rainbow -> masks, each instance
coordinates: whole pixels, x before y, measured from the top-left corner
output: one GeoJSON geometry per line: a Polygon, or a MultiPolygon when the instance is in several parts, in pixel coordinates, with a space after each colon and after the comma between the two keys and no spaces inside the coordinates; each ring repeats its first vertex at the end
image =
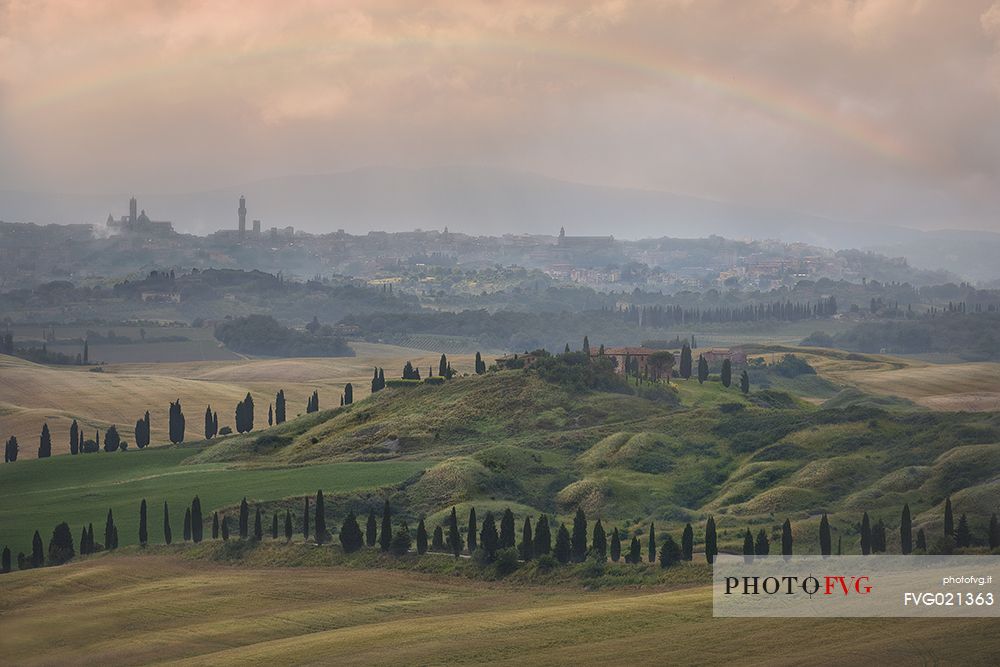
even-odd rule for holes
{"type": "Polygon", "coordinates": [[[651,54],[628,47],[586,44],[558,38],[468,39],[405,36],[368,41],[328,41],[330,36],[317,33],[299,32],[283,35],[280,40],[258,41],[248,50],[230,51],[217,46],[189,51],[182,58],[166,61],[156,58],[135,58],[123,63],[76,73],[70,77],[49,82],[14,103],[23,110],[35,110],[101,93],[116,94],[130,85],[161,78],[193,76],[206,67],[257,64],[264,66],[275,59],[307,55],[327,55],[358,50],[447,49],[458,51],[492,51],[511,57],[544,57],[582,63],[591,67],[608,68],[637,73],[653,81],[666,78],[733,99],[778,118],[811,128],[890,160],[902,162],[917,162],[918,157],[913,150],[883,128],[863,118],[838,111],[775,81],[739,74],[664,51],[651,54]]]}

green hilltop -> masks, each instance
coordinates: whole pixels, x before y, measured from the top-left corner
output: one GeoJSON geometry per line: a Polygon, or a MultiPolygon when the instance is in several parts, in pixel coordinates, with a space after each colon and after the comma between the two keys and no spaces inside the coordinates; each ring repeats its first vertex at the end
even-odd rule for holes
{"type": "MultiPolygon", "coordinates": [[[[588,383],[531,369],[494,372],[432,384],[388,388],[359,403],[310,415],[267,430],[224,439],[200,448],[188,463],[234,463],[273,466],[369,461],[424,461],[427,469],[393,489],[393,502],[414,517],[440,518],[451,505],[489,509],[510,506],[518,515],[544,513],[567,516],[580,506],[591,516],[634,529],[651,520],[677,527],[715,515],[721,526],[776,526],[789,516],[804,534],[815,531],[821,513],[830,513],[847,546],[857,540],[855,524],[865,510],[892,525],[904,503],[910,503],[917,526],[938,532],[944,498],[949,495],[980,531],[1000,496],[1000,414],[938,413],[916,408],[904,401],[875,401],[853,389],[843,390],[816,376],[796,381],[832,398],[807,402],[778,389],[753,389],[747,396],[716,381],[675,380],[668,386],[633,385],[612,377],[588,383]]],[[[360,499],[365,509],[374,501],[360,497],[339,499],[345,506],[360,499]]]]}

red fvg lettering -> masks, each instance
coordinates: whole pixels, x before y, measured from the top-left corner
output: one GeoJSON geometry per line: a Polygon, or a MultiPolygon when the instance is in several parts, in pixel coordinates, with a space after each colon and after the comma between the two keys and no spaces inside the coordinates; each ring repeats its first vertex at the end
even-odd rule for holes
{"type": "Polygon", "coordinates": [[[825,583],[824,595],[832,595],[841,591],[846,596],[853,592],[862,595],[867,595],[871,590],[871,586],[867,585],[870,578],[866,576],[856,577],[850,577],[850,582],[844,575],[836,576],[832,576],[828,575],[824,577],[825,583]]]}

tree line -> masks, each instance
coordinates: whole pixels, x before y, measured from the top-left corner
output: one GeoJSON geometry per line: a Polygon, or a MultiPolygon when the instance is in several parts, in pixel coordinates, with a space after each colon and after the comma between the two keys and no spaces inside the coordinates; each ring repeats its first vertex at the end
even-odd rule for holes
{"type": "MultiPolygon", "coordinates": [[[[420,556],[429,551],[469,556],[481,564],[496,564],[500,570],[517,568],[518,563],[544,558],[550,565],[580,563],[589,560],[631,563],[658,563],[663,569],[694,558],[694,528],[689,521],[682,529],[679,542],[669,531],[658,532],[653,521],[645,533],[632,534],[615,526],[609,532],[598,517],[591,527],[583,509],[577,508],[570,527],[541,513],[534,522],[526,515],[518,532],[513,512],[508,508],[498,515],[488,510],[480,521],[475,507],[471,507],[463,530],[454,506],[444,523],[435,526],[429,535],[424,517],[419,518],[414,535],[405,520],[396,522],[389,499],[384,500],[380,513],[370,510],[363,529],[353,509],[346,513],[336,535],[345,554],[369,547],[400,557],[413,551],[420,556]]],[[[227,541],[232,539],[262,541],[266,536],[289,543],[294,538],[296,518],[289,509],[272,512],[269,529],[264,510],[257,504],[252,511],[246,496],[239,504],[234,527],[225,513],[211,513],[211,539],[227,541]]],[[[931,545],[922,527],[915,535],[908,503],[902,509],[899,526],[900,553],[947,553],[972,546],[974,541],[966,513],[961,515],[956,526],[950,497],[945,500],[943,534],[931,545]]],[[[18,569],[62,564],[75,557],[74,542],[67,522],[56,525],[46,555],[40,533],[35,530],[31,555],[17,554],[18,569]]],[[[303,539],[321,546],[333,540],[333,532],[328,529],[325,498],[321,489],[314,496],[304,496],[299,530],[303,539]]],[[[83,527],[78,545],[81,556],[118,548],[118,529],[111,508],[106,517],[102,544],[95,541],[93,523],[83,527]]],[[[873,524],[865,511],[858,526],[862,555],[886,552],[886,525],[881,518],[873,524]]],[[[196,543],[203,541],[207,519],[197,494],[184,510],[182,541],[196,543]]],[[[743,534],[742,554],[746,561],[771,554],[771,538],[763,527],[754,535],[749,526],[743,534]]],[[[710,565],[719,554],[717,525],[713,516],[709,516],[703,528],[704,557],[710,565]]],[[[825,512],[820,519],[818,546],[821,556],[834,555],[830,522],[825,512]]],[[[141,548],[151,543],[146,499],[140,500],[137,537],[141,548]]],[[[786,518],[781,527],[778,551],[787,559],[793,555],[794,543],[791,521],[786,518]]],[[[1000,526],[995,512],[990,518],[985,543],[991,549],[1000,548],[1000,526]]],[[[163,545],[173,543],[170,509],[164,500],[161,529],[163,545]]],[[[0,555],[3,573],[11,571],[11,551],[5,546],[0,555]]],[[[842,538],[838,538],[836,555],[843,555],[842,538]]]]}
{"type": "Polygon", "coordinates": [[[806,319],[831,317],[837,313],[836,297],[820,298],[817,303],[784,301],[736,306],[720,306],[708,308],[686,307],[679,305],[643,305],[629,304],[619,308],[618,313],[623,320],[641,327],[662,328],[695,323],[774,321],[796,321],[806,319]]]}
{"type": "MultiPolygon", "coordinates": [[[[108,427],[102,435],[99,429],[95,429],[93,438],[87,438],[82,427],[75,418],[70,425],[68,436],[70,455],[95,453],[102,450],[106,452],[127,451],[130,443],[122,438],[115,423],[108,427]]],[[[172,444],[184,442],[187,431],[186,419],[179,399],[170,402],[168,413],[168,439],[172,444]]],[[[243,400],[237,403],[234,422],[237,432],[244,433],[254,430],[254,401],[249,391],[243,400]]],[[[204,439],[211,439],[220,435],[230,435],[234,430],[224,425],[220,430],[218,413],[208,405],[204,417],[204,439]]],[[[151,445],[151,419],[149,410],[136,422],[134,429],[135,443],[139,450],[151,445]]],[[[286,402],[283,389],[277,392],[274,403],[268,406],[268,426],[284,423],[286,419],[286,402]]],[[[52,434],[46,421],[40,432],[37,458],[49,458],[52,454],[52,434]]],[[[10,436],[5,443],[4,463],[16,462],[22,448],[16,436],[10,436]]],[[[316,389],[307,400],[306,413],[319,411],[319,393],[316,389]]],[[[341,397],[341,406],[353,403],[353,386],[348,382],[341,397]]]]}

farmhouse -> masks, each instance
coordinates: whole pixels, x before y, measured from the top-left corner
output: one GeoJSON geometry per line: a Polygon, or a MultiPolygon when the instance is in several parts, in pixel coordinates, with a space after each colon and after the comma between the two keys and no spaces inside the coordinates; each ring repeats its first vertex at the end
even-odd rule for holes
{"type": "Polygon", "coordinates": [[[591,357],[603,356],[611,359],[616,372],[625,375],[627,367],[631,366],[632,372],[641,375],[649,375],[649,357],[663,350],[641,347],[612,347],[603,349],[603,354],[600,349],[591,348],[591,357]]]}
{"type": "Polygon", "coordinates": [[[729,349],[720,349],[714,348],[702,353],[710,368],[716,368],[720,366],[724,360],[728,359],[734,367],[746,365],[747,356],[745,352],[739,348],[729,349]]]}

